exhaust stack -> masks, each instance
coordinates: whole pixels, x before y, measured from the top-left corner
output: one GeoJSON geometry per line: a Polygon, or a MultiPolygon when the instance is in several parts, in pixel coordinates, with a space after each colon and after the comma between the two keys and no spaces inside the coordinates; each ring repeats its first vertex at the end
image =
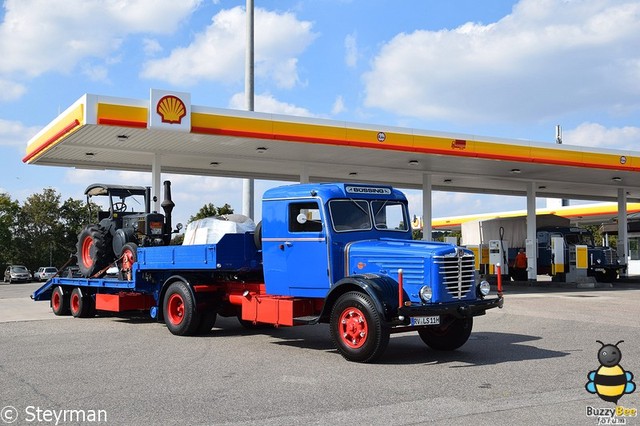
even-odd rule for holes
{"type": "Polygon", "coordinates": [[[167,180],[168,181],[164,181],[164,199],[161,204],[162,209],[164,210],[165,216],[165,234],[168,235],[169,240],[171,235],[172,229],[172,211],[175,205],[171,198],[171,182],[167,180]]]}

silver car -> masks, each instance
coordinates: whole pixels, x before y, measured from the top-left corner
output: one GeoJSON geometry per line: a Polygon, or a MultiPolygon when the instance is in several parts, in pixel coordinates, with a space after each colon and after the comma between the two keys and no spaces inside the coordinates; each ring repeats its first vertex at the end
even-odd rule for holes
{"type": "Polygon", "coordinates": [[[25,266],[19,265],[9,265],[5,271],[4,276],[4,282],[10,282],[8,283],[19,282],[31,282],[31,274],[25,266]]]}

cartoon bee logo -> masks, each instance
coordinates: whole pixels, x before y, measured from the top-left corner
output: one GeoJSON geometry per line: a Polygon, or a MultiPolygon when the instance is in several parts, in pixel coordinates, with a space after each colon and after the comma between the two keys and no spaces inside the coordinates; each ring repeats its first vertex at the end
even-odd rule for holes
{"type": "Polygon", "coordinates": [[[602,345],[598,352],[598,359],[601,365],[597,370],[589,372],[587,376],[589,380],[585,385],[586,390],[590,393],[598,395],[602,400],[615,403],[619,400],[622,395],[633,393],[637,385],[632,381],[633,373],[626,371],[619,365],[622,355],[618,345],[624,342],[623,339],[614,345],[610,344],[605,344],[597,339],[596,342],[602,345]]]}

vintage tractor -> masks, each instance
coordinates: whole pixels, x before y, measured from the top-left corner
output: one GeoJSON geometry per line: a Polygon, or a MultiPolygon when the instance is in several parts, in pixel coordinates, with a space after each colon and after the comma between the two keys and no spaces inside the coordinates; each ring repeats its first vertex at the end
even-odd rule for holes
{"type": "Polygon", "coordinates": [[[170,181],[164,181],[165,197],[161,205],[165,213],[151,212],[151,192],[149,187],[96,184],[90,185],[85,191],[91,217],[91,198],[95,196],[108,196],[108,210],[99,209],[97,213],[97,223],[86,226],[78,236],[76,257],[79,270],[84,277],[104,276],[109,266],[117,261],[120,271],[127,272],[136,260],[137,247],[158,246],[169,245],[172,232],[171,213],[175,204],[171,201],[170,181]]]}

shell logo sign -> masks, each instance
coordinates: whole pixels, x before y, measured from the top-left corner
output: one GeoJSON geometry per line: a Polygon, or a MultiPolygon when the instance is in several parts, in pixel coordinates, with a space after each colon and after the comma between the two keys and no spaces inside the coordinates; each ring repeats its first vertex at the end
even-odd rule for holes
{"type": "Polygon", "coordinates": [[[191,112],[190,93],[173,92],[151,89],[151,101],[149,111],[149,128],[163,129],[167,129],[187,132],[191,131],[191,112]]]}
{"type": "Polygon", "coordinates": [[[163,123],[175,123],[180,124],[183,118],[186,114],[186,107],[182,100],[177,97],[172,95],[162,97],[158,102],[156,110],[160,116],[163,123]]]}

